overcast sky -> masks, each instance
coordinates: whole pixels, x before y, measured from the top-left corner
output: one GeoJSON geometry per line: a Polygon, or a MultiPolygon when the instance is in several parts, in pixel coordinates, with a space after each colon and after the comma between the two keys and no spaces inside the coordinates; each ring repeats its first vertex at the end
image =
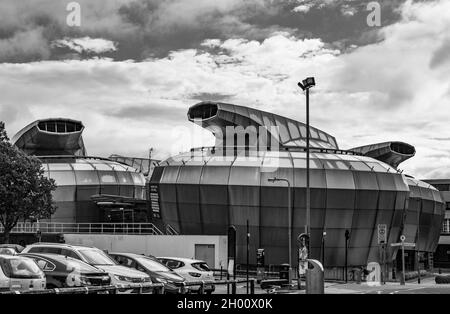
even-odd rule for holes
{"type": "Polygon", "coordinates": [[[335,136],[343,149],[390,140],[408,142],[417,148],[417,156],[401,165],[402,169],[418,178],[450,178],[450,1],[381,1],[381,27],[367,26],[367,1],[337,0],[101,0],[77,0],[81,8],[81,27],[71,27],[66,23],[68,1],[54,0],[0,0],[0,120],[5,121],[10,137],[27,124],[39,118],[64,117],[82,120],[86,128],[84,136],[89,155],[108,156],[113,153],[145,157],[149,148],[154,147],[156,156],[162,158],[193,146],[213,144],[213,137],[206,133],[191,142],[192,132],[199,132],[198,127],[192,128],[186,117],[187,109],[200,100],[218,100],[261,109],[304,121],[304,97],[296,86],[298,81],[310,75],[316,76],[318,85],[311,94],[311,119],[313,125],[335,136]]]}

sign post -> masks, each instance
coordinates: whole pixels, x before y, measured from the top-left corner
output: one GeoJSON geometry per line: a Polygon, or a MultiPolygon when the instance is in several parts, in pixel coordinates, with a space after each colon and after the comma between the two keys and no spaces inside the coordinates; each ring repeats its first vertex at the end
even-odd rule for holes
{"type": "Polygon", "coordinates": [[[417,245],[414,243],[407,243],[405,242],[406,238],[403,234],[400,238],[401,242],[399,243],[395,243],[391,244],[392,247],[396,247],[401,246],[402,254],[402,270],[401,285],[405,285],[405,253],[404,248],[407,247],[413,247],[413,248],[417,245]]]}
{"type": "Polygon", "coordinates": [[[380,254],[380,264],[382,265],[381,272],[381,283],[385,285],[387,272],[386,269],[386,260],[385,262],[386,257],[386,253],[387,231],[387,225],[385,224],[378,224],[378,242],[380,254]]]}
{"type": "Polygon", "coordinates": [[[309,237],[307,234],[303,233],[304,234],[299,235],[297,239],[298,243],[298,279],[297,286],[298,284],[298,289],[301,290],[301,277],[306,275],[306,271],[308,268],[308,247],[309,237]]]}

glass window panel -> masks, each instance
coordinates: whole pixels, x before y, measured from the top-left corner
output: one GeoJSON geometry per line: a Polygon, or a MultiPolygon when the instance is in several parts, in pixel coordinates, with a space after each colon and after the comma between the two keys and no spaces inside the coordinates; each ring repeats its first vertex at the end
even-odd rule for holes
{"type": "Polygon", "coordinates": [[[77,164],[72,164],[73,167],[75,171],[79,170],[89,170],[93,171],[94,169],[90,164],[84,163],[75,163],[77,164]]]}
{"type": "Polygon", "coordinates": [[[310,127],[310,131],[312,139],[313,138],[318,139],[319,137],[317,130],[314,128],[310,127]]]}
{"type": "Polygon", "coordinates": [[[298,138],[300,137],[300,133],[297,127],[297,125],[292,122],[288,122],[288,126],[290,133],[293,139],[294,138],[298,138]]]}
{"type": "Polygon", "coordinates": [[[104,171],[108,171],[112,170],[111,166],[107,165],[109,164],[103,163],[94,163],[93,165],[97,170],[104,171]]]}
{"type": "Polygon", "coordinates": [[[133,180],[131,174],[127,172],[116,172],[117,177],[120,184],[133,184],[133,180]]]}
{"type": "Polygon", "coordinates": [[[100,171],[98,172],[100,179],[101,183],[110,184],[115,184],[117,183],[117,179],[114,172],[110,171],[100,171]]]}
{"type": "Polygon", "coordinates": [[[132,178],[134,183],[137,185],[145,185],[145,181],[143,175],[138,173],[131,173],[132,178]]]}
{"type": "Polygon", "coordinates": [[[291,139],[288,129],[287,129],[285,120],[283,120],[279,118],[275,118],[277,125],[278,126],[281,140],[283,143],[288,141],[291,139]]]}
{"type": "Polygon", "coordinates": [[[98,172],[91,170],[93,171],[75,171],[75,175],[77,184],[80,185],[98,185],[99,183],[99,179],[97,173],[98,172]]]}
{"type": "Polygon", "coordinates": [[[358,171],[369,171],[371,170],[366,164],[362,162],[358,162],[350,161],[350,166],[351,164],[352,168],[358,171]]]}
{"type": "Polygon", "coordinates": [[[328,142],[328,140],[326,134],[322,133],[324,132],[319,131],[318,134],[319,132],[319,138],[324,141],[327,142],[328,142]]]}
{"type": "Polygon", "coordinates": [[[71,185],[75,185],[75,177],[73,171],[51,171],[50,174],[50,178],[54,179],[56,183],[58,186],[71,185]]]}
{"type": "Polygon", "coordinates": [[[306,138],[306,134],[307,134],[306,130],[306,126],[302,124],[299,125],[299,130],[301,134],[302,137],[305,138],[306,138]]]}
{"type": "Polygon", "coordinates": [[[65,164],[54,163],[50,163],[49,166],[50,171],[56,170],[54,171],[63,170],[72,170],[70,164],[64,163],[65,164]]]}
{"type": "Polygon", "coordinates": [[[127,167],[123,165],[116,163],[115,164],[111,164],[111,165],[113,169],[113,170],[117,171],[122,172],[126,171],[127,167]]]}
{"type": "Polygon", "coordinates": [[[388,168],[382,166],[382,164],[374,162],[368,162],[367,165],[376,172],[387,172],[388,168]]]}

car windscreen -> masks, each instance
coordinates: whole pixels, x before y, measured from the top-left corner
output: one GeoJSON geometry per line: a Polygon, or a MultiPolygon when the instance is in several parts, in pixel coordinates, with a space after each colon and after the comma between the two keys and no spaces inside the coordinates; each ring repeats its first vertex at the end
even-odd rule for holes
{"type": "Polygon", "coordinates": [[[152,259],[143,257],[140,257],[136,259],[140,264],[149,270],[155,272],[171,272],[172,270],[159,262],[152,259]]]}
{"type": "Polygon", "coordinates": [[[103,265],[108,266],[117,265],[115,261],[114,261],[107,255],[102,251],[94,249],[83,249],[79,251],[79,252],[88,263],[92,265],[103,265]]]}
{"type": "Polygon", "coordinates": [[[193,263],[192,266],[193,267],[196,269],[200,271],[204,271],[207,272],[211,271],[207,264],[205,263],[193,263]]]}
{"type": "Polygon", "coordinates": [[[3,271],[6,276],[10,278],[21,278],[25,279],[34,278],[41,278],[42,272],[38,266],[33,260],[27,258],[19,257],[21,258],[4,259],[0,260],[0,264],[3,271]]]}
{"type": "Polygon", "coordinates": [[[92,266],[81,261],[70,258],[69,257],[66,261],[66,270],[70,272],[74,272],[72,271],[83,273],[95,273],[100,272],[99,270],[92,266]]]}

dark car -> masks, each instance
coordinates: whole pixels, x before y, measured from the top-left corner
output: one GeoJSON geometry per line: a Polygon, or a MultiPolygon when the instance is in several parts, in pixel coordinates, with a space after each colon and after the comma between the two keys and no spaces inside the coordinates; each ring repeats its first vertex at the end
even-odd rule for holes
{"type": "Polygon", "coordinates": [[[82,261],[61,255],[49,254],[24,253],[19,255],[33,259],[46,275],[48,289],[72,287],[97,286],[106,286],[110,285],[111,279],[107,273],[92,266],[82,261]]]}
{"type": "Polygon", "coordinates": [[[150,276],[153,282],[160,283],[164,283],[164,290],[168,293],[179,293],[181,285],[185,280],[185,279],[177,274],[172,270],[161,263],[155,258],[149,257],[142,255],[130,253],[109,253],[109,255],[117,261],[121,265],[128,267],[133,268],[146,273],[150,276]]]}

